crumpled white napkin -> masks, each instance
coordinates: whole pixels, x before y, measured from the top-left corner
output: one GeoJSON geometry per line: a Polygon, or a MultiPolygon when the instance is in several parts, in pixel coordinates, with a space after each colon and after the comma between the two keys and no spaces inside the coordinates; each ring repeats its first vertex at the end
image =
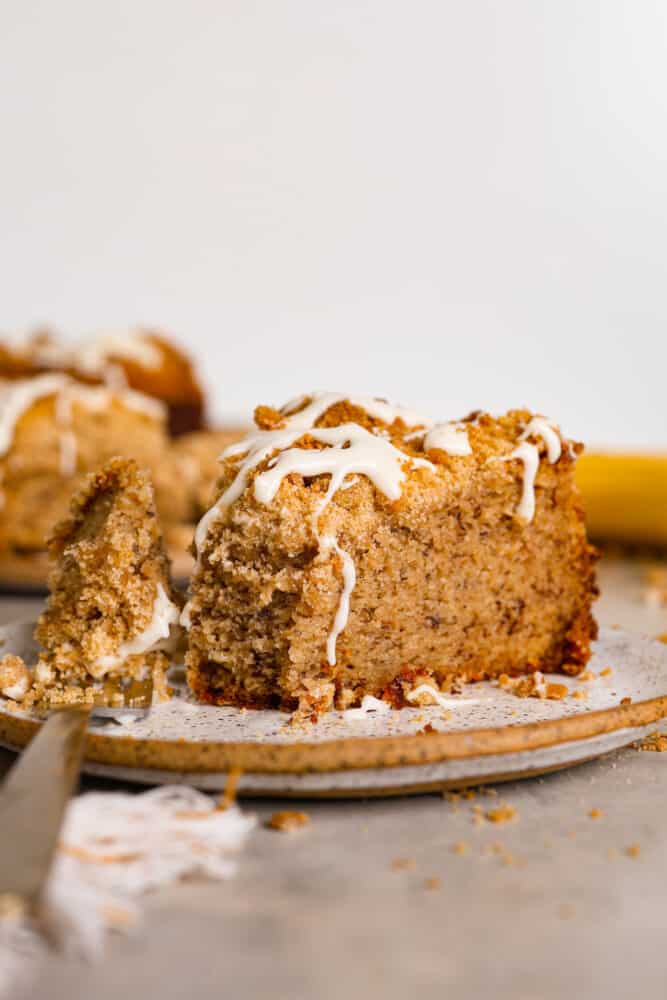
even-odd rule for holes
{"type": "Polygon", "coordinates": [[[69,804],[56,858],[46,891],[39,926],[22,917],[9,914],[0,920],[0,996],[4,996],[45,952],[48,938],[66,953],[75,953],[92,960],[102,954],[108,930],[126,930],[137,924],[141,912],[136,900],[141,894],[192,875],[224,880],[235,873],[235,857],[257,820],[241,812],[237,806],[218,807],[213,799],[188,786],[165,786],[138,794],[115,792],[90,792],[74,798],[69,804]]]}

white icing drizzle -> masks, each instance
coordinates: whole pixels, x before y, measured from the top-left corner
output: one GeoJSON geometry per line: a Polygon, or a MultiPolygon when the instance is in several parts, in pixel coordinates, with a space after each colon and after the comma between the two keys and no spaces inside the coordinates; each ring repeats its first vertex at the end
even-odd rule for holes
{"type": "Polygon", "coordinates": [[[18,702],[22,700],[27,693],[29,686],[29,676],[26,674],[20,677],[12,684],[4,686],[1,692],[4,697],[18,702]]]}
{"type": "Polygon", "coordinates": [[[383,400],[368,396],[352,396],[345,394],[322,391],[315,391],[313,393],[295,398],[283,406],[280,412],[285,415],[288,423],[295,419],[304,421],[304,426],[311,426],[332,406],[338,403],[347,402],[364,410],[368,415],[389,425],[400,418],[406,426],[432,426],[433,422],[430,418],[408,408],[391,404],[383,400]],[[306,401],[310,401],[305,408],[296,413],[292,412],[305,405],[306,401]]]}
{"type": "MultiPolygon", "coordinates": [[[[195,545],[198,558],[202,551],[209,528],[246,490],[250,473],[277,451],[265,471],[256,476],[253,486],[254,497],[262,504],[270,503],[276,495],[284,478],[293,473],[308,477],[329,474],[329,487],[313,516],[313,529],[322,552],[333,551],[342,559],[343,585],[333,626],[327,640],[327,659],[332,666],[336,663],[336,640],[347,624],[351,595],[356,582],[356,572],[352,558],[339,545],[335,536],[319,534],[319,518],[337,491],[343,487],[346,477],[360,473],[370,479],[379,491],[392,500],[400,498],[406,466],[434,469],[430,462],[409,456],[395,447],[385,438],[353,423],[327,428],[315,428],[314,424],[333,405],[346,401],[363,408],[370,415],[389,423],[399,418],[407,424],[431,422],[411,411],[376,400],[335,393],[317,393],[292,402],[283,408],[285,426],[276,430],[256,432],[227,448],[222,455],[223,459],[245,455],[231,484],[198,524],[195,534],[195,545]],[[327,447],[320,450],[291,447],[305,433],[327,447]],[[295,407],[303,404],[306,399],[310,400],[302,411],[292,412],[295,407]]],[[[180,618],[187,628],[190,623],[190,610],[188,605],[180,618]]]]}
{"type": "Polygon", "coordinates": [[[67,381],[66,376],[56,374],[52,375],[47,374],[30,379],[26,379],[4,382],[0,387],[0,455],[6,454],[12,444],[16,426],[22,415],[39,399],[61,392],[67,381]]]}
{"type": "Polygon", "coordinates": [[[63,430],[60,435],[60,473],[65,478],[70,478],[75,475],[77,467],[77,457],[78,453],[76,435],[70,430],[63,430]]]}
{"type": "Polygon", "coordinates": [[[324,535],[326,536],[318,536],[321,551],[332,550],[336,552],[342,560],[343,585],[333,625],[327,639],[327,657],[329,665],[336,665],[336,645],[338,636],[346,626],[349,616],[351,594],[356,584],[356,569],[354,561],[350,555],[340,547],[334,536],[324,535]]]}
{"type": "Polygon", "coordinates": [[[515,512],[519,517],[527,522],[531,522],[535,512],[535,493],[534,484],[539,465],[539,451],[536,445],[524,441],[506,458],[511,459],[519,459],[523,464],[522,496],[515,512]]]}
{"type": "Polygon", "coordinates": [[[424,438],[423,446],[425,452],[432,450],[440,450],[451,456],[461,457],[472,455],[472,449],[469,442],[466,425],[454,422],[450,422],[436,425],[427,432],[424,438]]]}
{"type": "Polygon", "coordinates": [[[78,370],[89,375],[99,376],[113,388],[124,388],[127,384],[122,366],[110,362],[110,357],[131,361],[143,368],[153,370],[161,366],[162,354],[158,346],[150,341],[142,330],[121,331],[100,333],[81,343],[69,344],[50,340],[34,344],[24,339],[22,346],[24,350],[29,350],[37,363],[49,368],[78,370]]]}
{"type": "Polygon", "coordinates": [[[426,420],[407,410],[363,397],[348,398],[345,394],[327,392],[299,398],[286,405],[284,427],[276,430],[254,432],[226,448],[221,455],[221,460],[244,455],[235,478],[226,491],[200,521],[195,532],[195,544],[197,552],[201,551],[210,525],[244,493],[250,473],[275,452],[282,452],[269,469],[255,480],[255,497],[264,504],[272,499],[283,478],[291,472],[300,471],[297,467],[287,469],[286,454],[291,455],[290,461],[304,466],[303,475],[336,474],[343,462],[345,468],[336,486],[337,490],[347,475],[359,472],[373,477],[369,469],[378,475],[373,480],[378,489],[392,499],[398,499],[404,475],[401,464],[407,463],[433,468],[431,464],[422,459],[412,459],[380,437],[355,424],[342,425],[338,427],[314,429],[314,424],[335,404],[347,401],[362,407],[367,403],[374,411],[367,410],[371,416],[383,413],[382,419],[426,420]],[[332,446],[331,450],[318,451],[301,449],[287,450],[307,432],[321,442],[332,446]],[[348,440],[356,446],[355,458],[362,468],[346,461],[341,451],[350,452],[352,448],[342,448],[348,440]],[[309,397],[310,403],[296,414],[289,411],[309,397]],[[280,474],[275,474],[274,468],[280,462],[280,474]]]}
{"type": "Polygon", "coordinates": [[[151,620],[143,630],[133,638],[125,641],[120,644],[116,653],[99,657],[92,665],[88,665],[88,672],[97,679],[103,676],[111,669],[120,665],[130,656],[153,651],[162,647],[163,642],[169,638],[171,627],[179,623],[180,610],[170,599],[161,583],[158,583],[151,620]]]}
{"type": "Polygon", "coordinates": [[[553,464],[559,460],[562,450],[562,442],[556,426],[544,418],[539,416],[531,419],[520,436],[519,440],[522,441],[531,436],[536,437],[541,437],[547,448],[547,457],[549,462],[553,464]]]}
{"type": "Polygon", "coordinates": [[[191,620],[192,602],[188,599],[182,610],[179,620],[179,624],[188,632],[192,624],[191,620]]]}
{"type": "Polygon", "coordinates": [[[55,416],[56,424],[62,428],[59,436],[60,452],[60,472],[63,477],[70,478],[75,474],[77,463],[77,443],[75,435],[71,429],[72,417],[72,400],[65,386],[57,395],[55,401],[55,416]]]}
{"type": "Polygon", "coordinates": [[[360,707],[348,709],[344,711],[344,716],[346,720],[355,721],[362,721],[370,715],[383,715],[391,712],[391,706],[383,700],[370,695],[367,695],[363,697],[360,707]]]}
{"type": "Polygon", "coordinates": [[[408,701],[417,702],[422,698],[427,697],[431,699],[432,703],[444,708],[456,707],[467,704],[477,704],[478,698],[468,699],[457,697],[446,697],[434,686],[426,683],[422,683],[407,693],[406,698],[408,701]]]}
{"type": "Polygon", "coordinates": [[[269,468],[254,479],[254,495],[259,502],[267,503],[273,500],[284,478],[291,473],[296,473],[307,477],[331,473],[332,479],[328,492],[329,498],[338,490],[347,476],[351,474],[362,474],[368,477],[380,491],[393,501],[401,496],[401,485],[405,477],[403,466],[407,464],[417,467],[433,468],[432,464],[423,459],[412,458],[396,448],[385,439],[373,434],[357,424],[350,423],[330,428],[317,428],[309,431],[309,437],[330,447],[322,450],[291,448],[283,452],[269,463],[269,468]]]}
{"type": "MultiPolygon", "coordinates": [[[[70,350],[76,365],[80,370],[88,373],[105,375],[109,367],[118,367],[109,364],[109,357],[113,356],[131,361],[146,369],[157,369],[162,361],[162,355],[158,346],[148,340],[141,330],[130,330],[121,332],[110,332],[98,334],[94,338],[70,350]]],[[[111,377],[117,377],[117,373],[113,373],[111,377]]],[[[121,374],[124,383],[124,377],[121,368],[121,374]]]]}
{"type": "Polygon", "coordinates": [[[561,455],[562,447],[560,436],[554,425],[542,417],[533,417],[525,427],[519,439],[521,442],[505,460],[518,459],[523,463],[524,469],[523,473],[522,496],[516,511],[517,515],[523,520],[530,523],[535,515],[535,480],[539,466],[540,456],[538,447],[526,440],[529,436],[542,438],[547,449],[547,458],[550,464],[557,462],[561,455]]]}

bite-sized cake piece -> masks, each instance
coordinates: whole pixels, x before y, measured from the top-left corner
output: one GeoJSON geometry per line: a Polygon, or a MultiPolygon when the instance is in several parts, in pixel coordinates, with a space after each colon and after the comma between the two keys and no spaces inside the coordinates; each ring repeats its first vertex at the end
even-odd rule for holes
{"type": "Polygon", "coordinates": [[[24,555],[44,551],[47,538],[57,521],[65,515],[71,495],[85,476],[115,455],[130,456],[152,470],[164,512],[178,520],[184,515],[185,494],[178,481],[174,482],[168,456],[169,440],[166,433],[164,407],[158,401],[130,390],[112,390],[108,387],[84,385],[62,374],[53,373],[26,379],[0,382],[0,559],[7,555],[24,555]]]}
{"type": "Polygon", "coordinates": [[[228,427],[196,432],[179,437],[174,443],[171,450],[175,476],[179,477],[187,496],[187,521],[197,522],[209,508],[214,498],[214,490],[221,473],[220,457],[225,448],[244,437],[248,429],[237,427],[228,427]]]}
{"type": "Polygon", "coordinates": [[[48,331],[38,331],[30,337],[0,342],[0,378],[23,378],[47,372],[60,372],[90,384],[106,384],[115,389],[129,388],[161,401],[167,409],[169,431],[175,435],[202,429],[205,421],[204,395],[190,358],[168,338],[157,332],[140,329],[95,335],[78,344],[69,344],[48,331]]]}
{"type": "Polygon", "coordinates": [[[171,584],[168,562],[156,514],[154,496],[149,475],[130,460],[114,459],[96,474],[91,475],[71,502],[70,516],[57,526],[49,546],[54,565],[49,581],[50,595],[34,634],[42,649],[28,699],[41,704],[93,700],[103,680],[153,677],[156,693],[165,695],[164,673],[169,661],[166,650],[175,639],[181,604],[171,584]]]}
{"type": "Polygon", "coordinates": [[[442,689],[451,683],[535,671],[579,672],[587,662],[596,629],[590,606],[595,595],[594,552],[587,544],[582,507],[572,476],[579,445],[564,440],[555,424],[521,409],[497,418],[479,413],[455,423],[439,424],[380,400],[317,392],[277,410],[261,406],[256,412],[257,431],[226,450],[216,502],[199,524],[195,536],[197,566],[183,620],[189,629],[188,676],[191,689],[203,701],[244,706],[280,706],[312,713],[359,704],[367,694],[398,705],[414,703],[414,692],[431,683],[442,689]]]}

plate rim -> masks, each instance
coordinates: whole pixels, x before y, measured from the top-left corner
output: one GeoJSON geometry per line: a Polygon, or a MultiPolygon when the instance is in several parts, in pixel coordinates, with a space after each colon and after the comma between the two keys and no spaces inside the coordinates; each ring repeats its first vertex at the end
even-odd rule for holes
{"type": "MultiPolygon", "coordinates": [[[[209,774],[226,773],[233,769],[252,774],[302,774],[426,765],[446,761],[535,750],[580,741],[624,729],[641,729],[667,717],[667,646],[640,634],[609,628],[611,632],[629,637],[633,642],[662,649],[665,657],[665,694],[641,701],[578,713],[560,718],[476,729],[362,736],[347,736],[312,742],[306,739],[288,743],[281,743],[235,740],[138,739],[129,734],[111,736],[94,730],[87,733],[83,757],[92,763],[140,769],[209,774]]],[[[40,728],[42,722],[0,708],[0,745],[23,748],[40,728]]],[[[16,623],[0,627],[0,632],[16,627],[16,623]]]]}

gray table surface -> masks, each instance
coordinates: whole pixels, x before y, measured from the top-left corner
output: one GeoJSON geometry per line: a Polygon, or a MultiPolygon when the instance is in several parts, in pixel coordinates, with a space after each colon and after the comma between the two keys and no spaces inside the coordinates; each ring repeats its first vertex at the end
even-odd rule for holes
{"type": "MultiPolygon", "coordinates": [[[[147,899],[145,927],[133,938],[113,937],[105,960],[93,967],[56,957],[50,958],[26,996],[60,998],[202,997],[344,998],[355,997],[492,997],[499,1000],[546,1000],[557,997],[629,997],[636,989],[667,993],[667,812],[661,797],[667,790],[667,755],[628,749],[559,774],[497,787],[498,798],[451,803],[438,795],[380,801],[319,802],[247,802],[243,805],[263,819],[279,808],[303,808],[311,815],[311,826],[289,835],[258,828],[242,855],[238,875],[227,883],[185,883],[147,899]],[[473,807],[494,805],[498,800],[515,806],[519,818],[510,824],[473,823],[473,807]],[[414,866],[397,871],[391,865],[398,858],[409,858],[414,866]],[[461,840],[469,846],[466,854],[453,853],[452,846],[461,840]],[[426,888],[428,879],[440,879],[440,888],[426,888]],[[626,848],[638,844],[638,856],[627,855],[626,848]],[[590,818],[590,809],[603,810],[601,818],[590,818]]],[[[667,609],[649,608],[642,601],[642,569],[639,563],[606,560],[601,571],[603,594],[598,606],[599,621],[654,635],[667,631],[667,609]]],[[[3,598],[0,602],[0,623],[35,616],[38,600],[3,598]]],[[[13,756],[1,751],[0,768],[6,769],[13,756]]],[[[87,787],[109,787],[87,780],[87,787]]]]}

